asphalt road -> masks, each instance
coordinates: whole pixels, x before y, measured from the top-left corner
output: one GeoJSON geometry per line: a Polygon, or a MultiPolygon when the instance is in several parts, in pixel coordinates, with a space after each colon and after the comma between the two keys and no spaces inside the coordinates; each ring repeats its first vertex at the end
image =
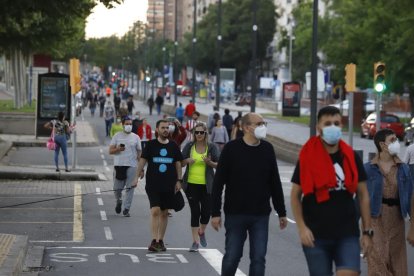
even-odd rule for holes
{"type": "MultiPolygon", "coordinates": [[[[150,241],[149,216],[149,204],[142,184],[136,189],[130,217],[127,218],[114,213],[115,202],[112,192],[112,158],[108,153],[109,138],[105,138],[103,118],[97,117],[91,118],[89,110],[85,109],[82,118],[92,123],[100,141],[100,146],[87,148],[79,148],[77,152],[79,169],[94,169],[107,175],[108,181],[86,181],[80,182],[50,181],[0,181],[0,198],[2,203],[12,204],[27,203],[33,201],[43,201],[38,203],[0,209],[0,227],[6,232],[29,235],[29,239],[34,243],[46,246],[45,254],[41,275],[211,275],[219,275],[219,269],[224,248],[224,228],[216,233],[211,227],[207,228],[208,247],[197,253],[187,252],[191,244],[190,219],[190,211],[187,205],[180,213],[174,213],[170,219],[165,240],[168,251],[157,254],[149,254],[146,249],[150,241]],[[83,194],[74,198],[74,194],[83,194]]],[[[282,231],[278,227],[277,215],[272,214],[270,220],[266,275],[286,275],[299,276],[308,274],[305,260],[300,244],[290,208],[290,178],[293,172],[294,165],[278,160],[282,180],[289,220],[288,228],[282,231]]],[[[50,151],[42,148],[16,148],[10,154],[7,162],[32,166],[45,166],[53,169],[53,157],[50,151]]],[[[249,268],[249,247],[247,241],[237,275],[247,275],[249,268]]],[[[158,117],[150,116],[149,123],[153,126],[158,117]]],[[[414,258],[413,248],[409,248],[409,260],[414,258]]],[[[362,275],[366,275],[366,268],[364,263],[362,275]]],[[[410,275],[414,275],[414,268],[410,267],[410,275]]]]}

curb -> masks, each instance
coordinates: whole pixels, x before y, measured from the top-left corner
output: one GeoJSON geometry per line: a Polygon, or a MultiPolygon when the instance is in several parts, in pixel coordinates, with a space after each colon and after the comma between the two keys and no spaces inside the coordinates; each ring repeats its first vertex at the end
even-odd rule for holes
{"type": "Polygon", "coordinates": [[[13,167],[14,170],[7,169],[8,166],[0,166],[0,179],[10,179],[17,180],[15,179],[48,180],[76,181],[104,181],[108,179],[102,174],[94,172],[87,173],[83,172],[72,172],[68,173],[62,172],[49,172],[23,171],[24,168],[20,167],[13,167]],[[20,170],[22,171],[15,171],[20,170]]]}
{"type": "Polygon", "coordinates": [[[16,235],[4,234],[0,234],[0,240],[9,239],[13,241],[4,248],[0,248],[2,249],[1,254],[6,254],[3,262],[0,266],[0,275],[20,275],[21,271],[22,271],[23,267],[24,260],[27,252],[28,246],[28,236],[16,235]]]}

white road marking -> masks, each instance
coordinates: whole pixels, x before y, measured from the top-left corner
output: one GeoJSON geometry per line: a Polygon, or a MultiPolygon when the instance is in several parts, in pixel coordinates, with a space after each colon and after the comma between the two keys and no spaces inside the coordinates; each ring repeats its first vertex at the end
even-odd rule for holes
{"type": "Polygon", "coordinates": [[[103,160],[103,165],[106,166],[108,165],[106,160],[103,160]]]}
{"type": "Polygon", "coordinates": [[[83,224],[82,205],[82,191],[80,183],[76,183],[74,187],[74,199],[73,220],[73,241],[79,242],[84,240],[83,224]]]}
{"type": "Polygon", "coordinates": [[[103,149],[101,147],[99,150],[102,155],[103,153],[103,149]]]}
{"type": "Polygon", "coordinates": [[[103,221],[107,221],[107,216],[105,211],[100,211],[101,220],[103,221]]]}
{"type": "Polygon", "coordinates": [[[182,262],[180,263],[188,263],[188,260],[183,256],[185,255],[180,254],[176,254],[177,258],[182,262]]]}
{"type": "MultiPolygon", "coordinates": [[[[223,255],[222,254],[219,250],[215,249],[200,249],[199,252],[206,260],[216,271],[220,276],[221,273],[221,267],[223,255]]],[[[240,276],[247,276],[240,270],[238,268],[235,275],[240,276]]]]}
{"type": "Polygon", "coordinates": [[[109,227],[104,227],[105,235],[106,239],[109,240],[113,240],[112,232],[111,231],[109,227]]]}
{"type": "Polygon", "coordinates": [[[101,157],[104,161],[105,158],[106,157],[102,154],[101,153],[101,157]]]}
{"type": "Polygon", "coordinates": [[[106,171],[110,172],[110,168],[106,166],[105,167],[106,171]]]}
{"type": "Polygon", "coordinates": [[[97,198],[98,204],[99,206],[103,206],[104,204],[102,198],[97,198]]]}
{"type": "Polygon", "coordinates": [[[99,195],[101,194],[101,190],[98,186],[96,189],[96,194],[99,195]]]}

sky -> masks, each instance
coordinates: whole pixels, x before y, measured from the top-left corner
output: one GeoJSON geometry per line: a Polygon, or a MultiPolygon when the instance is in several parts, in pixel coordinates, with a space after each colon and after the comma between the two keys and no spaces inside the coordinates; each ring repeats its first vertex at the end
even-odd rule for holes
{"type": "Polygon", "coordinates": [[[123,4],[119,5],[111,9],[107,9],[104,5],[100,3],[93,9],[91,14],[87,19],[86,30],[85,28],[86,38],[95,38],[106,37],[114,35],[121,36],[127,32],[134,22],[138,20],[146,22],[146,14],[148,2],[147,0],[124,0],[123,4]]]}

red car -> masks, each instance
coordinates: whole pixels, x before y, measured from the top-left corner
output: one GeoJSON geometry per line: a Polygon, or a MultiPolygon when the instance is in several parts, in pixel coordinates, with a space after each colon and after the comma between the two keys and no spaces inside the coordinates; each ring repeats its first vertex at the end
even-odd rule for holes
{"type": "Polygon", "coordinates": [[[182,96],[192,96],[192,91],[190,87],[185,86],[182,88],[181,95],[182,96]]]}
{"type": "MultiPolygon", "coordinates": [[[[404,125],[400,121],[399,117],[393,114],[387,113],[382,113],[381,116],[380,128],[382,129],[387,128],[392,129],[395,133],[399,140],[404,140],[404,125]]],[[[376,114],[375,112],[368,115],[361,125],[361,138],[367,137],[372,140],[376,132],[376,114]]]]}

